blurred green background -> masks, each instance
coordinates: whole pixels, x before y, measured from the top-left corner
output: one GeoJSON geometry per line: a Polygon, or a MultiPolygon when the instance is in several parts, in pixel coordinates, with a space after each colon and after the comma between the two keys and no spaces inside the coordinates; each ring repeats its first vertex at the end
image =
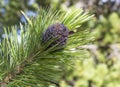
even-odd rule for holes
{"type": "Polygon", "coordinates": [[[76,63],[72,70],[67,71],[70,74],[65,74],[61,79],[59,83],[62,87],[120,87],[120,0],[0,0],[0,35],[1,39],[0,40],[5,37],[5,36],[3,32],[3,27],[8,27],[13,25],[17,26],[20,22],[24,24],[27,22],[23,15],[20,12],[21,10],[24,11],[27,16],[37,16],[37,12],[41,7],[48,8],[50,7],[55,9],[59,9],[66,10],[71,7],[79,8],[83,8],[85,11],[89,11],[91,14],[95,14],[95,17],[90,21],[82,28],[90,28],[91,32],[95,32],[94,33],[95,40],[90,44],[86,46],[87,50],[89,51],[90,57],[89,59],[85,59],[81,61],[75,61],[76,63]]]}

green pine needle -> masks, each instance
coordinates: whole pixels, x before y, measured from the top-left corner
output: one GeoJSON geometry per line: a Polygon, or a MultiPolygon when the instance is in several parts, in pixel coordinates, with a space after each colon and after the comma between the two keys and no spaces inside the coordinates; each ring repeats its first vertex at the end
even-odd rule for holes
{"type": "Polygon", "coordinates": [[[64,11],[58,11],[50,9],[40,9],[40,10],[37,17],[35,18],[28,18],[22,11],[20,12],[24,15],[28,22],[28,24],[24,25],[20,24],[21,34],[20,32],[20,36],[21,38],[19,42],[18,38],[16,29],[18,29],[14,26],[9,29],[4,29],[6,35],[6,39],[5,37],[0,44],[0,87],[46,87],[51,83],[58,85],[59,80],[66,70],[66,67],[71,66],[72,68],[71,64],[73,64],[75,59],[79,59],[86,56],[87,52],[86,51],[77,49],[73,50],[73,48],[75,48],[78,46],[83,45],[89,43],[90,40],[89,33],[86,29],[79,32],[75,29],[79,29],[80,26],[90,20],[93,16],[86,13],[81,9],[77,9],[77,10],[72,9],[66,12],[64,11]],[[55,23],[61,23],[65,25],[70,31],[72,30],[76,30],[77,32],[69,36],[67,44],[64,50],[57,51],[55,52],[51,52],[55,49],[57,49],[56,46],[49,49],[45,50],[47,46],[51,43],[50,41],[47,43],[43,45],[41,41],[42,37],[42,33],[51,25],[55,23]]]}

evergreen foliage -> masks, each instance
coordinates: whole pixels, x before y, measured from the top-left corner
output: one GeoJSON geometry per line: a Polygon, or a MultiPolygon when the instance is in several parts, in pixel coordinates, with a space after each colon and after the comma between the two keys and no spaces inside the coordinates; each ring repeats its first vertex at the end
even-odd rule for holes
{"type": "Polygon", "coordinates": [[[22,11],[23,15],[27,18],[28,23],[25,25],[20,24],[20,31],[21,29],[20,35],[20,39],[19,41],[16,29],[17,27],[13,26],[10,28],[6,29],[6,27],[4,30],[6,35],[6,39],[5,37],[0,44],[0,86],[3,87],[48,87],[49,84],[54,84],[58,87],[58,82],[61,77],[67,70],[66,66],[68,66],[72,67],[72,63],[73,64],[75,59],[79,59],[87,56],[87,54],[85,50],[76,49],[76,47],[89,43],[91,39],[87,37],[90,37],[89,31],[86,29],[76,30],[84,23],[85,23],[93,17],[93,15],[89,15],[86,11],[85,13],[82,9],[71,9],[66,12],[66,11],[55,10],[49,9],[40,9],[36,18],[32,17],[33,18],[28,18],[22,11]],[[50,39],[47,43],[43,44],[42,43],[42,38],[43,32],[45,32],[47,28],[56,23],[61,23],[65,25],[69,30],[69,31],[73,31],[75,33],[68,35],[68,40],[66,46],[63,50],[53,51],[59,48],[59,46],[57,46],[57,44],[53,46],[48,49],[46,49],[50,44],[56,40],[56,38],[54,38],[50,39]]]}

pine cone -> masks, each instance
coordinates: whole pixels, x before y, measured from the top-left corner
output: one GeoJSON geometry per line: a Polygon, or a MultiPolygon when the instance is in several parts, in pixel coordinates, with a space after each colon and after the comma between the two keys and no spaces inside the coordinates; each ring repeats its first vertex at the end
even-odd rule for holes
{"type": "Polygon", "coordinates": [[[56,40],[52,42],[47,48],[49,48],[56,45],[59,46],[64,47],[65,46],[67,42],[68,36],[69,31],[68,30],[63,24],[57,23],[55,24],[54,24],[48,27],[48,29],[45,29],[47,30],[43,33],[42,40],[43,45],[44,44],[50,41],[51,39],[56,38],[58,39],[54,39],[56,40]]]}

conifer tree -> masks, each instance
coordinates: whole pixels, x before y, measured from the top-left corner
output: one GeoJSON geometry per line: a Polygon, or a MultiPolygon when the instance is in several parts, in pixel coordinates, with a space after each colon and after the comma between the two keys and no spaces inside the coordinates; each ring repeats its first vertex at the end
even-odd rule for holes
{"type": "Polygon", "coordinates": [[[86,11],[85,13],[82,9],[71,9],[67,11],[56,10],[50,9],[40,9],[36,18],[34,17],[28,18],[22,11],[22,13],[25,17],[27,19],[28,23],[24,25],[20,24],[20,39],[18,39],[17,31],[16,30],[16,26],[12,26],[11,28],[4,29],[6,35],[6,39],[5,37],[0,44],[0,87],[47,87],[51,84],[54,84],[59,87],[58,82],[62,75],[67,71],[67,69],[68,65],[71,69],[75,60],[82,58],[84,58],[87,53],[85,50],[81,50],[76,48],[77,47],[89,43],[90,39],[90,34],[88,29],[83,29],[79,30],[81,25],[85,23],[93,17],[93,15],[89,15],[86,11]]]}

